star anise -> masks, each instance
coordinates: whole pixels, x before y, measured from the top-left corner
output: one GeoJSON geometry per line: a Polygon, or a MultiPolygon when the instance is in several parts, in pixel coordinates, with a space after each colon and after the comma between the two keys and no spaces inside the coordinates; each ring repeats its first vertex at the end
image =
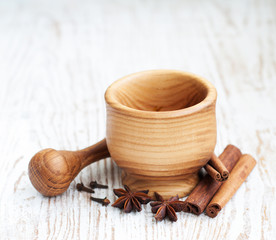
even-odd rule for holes
{"type": "Polygon", "coordinates": [[[177,221],[177,217],[176,212],[178,212],[182,211],[184,206],[184,202],[179,200],[179,198],[177,194],[175,197],[172,197],[168,200],[164,200],[162,196],[156,192],[154,193],[157,201],[151,203],[152,211],[154,213],[156,213],[156,215],[154,216],[157,221],[161,221],[167,216],[172,221],[177,221]]]}
{"type": "Polygon", "coordinates": [[[124,209],[124,212],[127,213],[131,212],[133,210],[139,211],[140,213],[141,209],[142,211],[141,204],[146,204],[152,200],[152,198],[151,197],[147,195],[149,191],[150,190],[146,190],[134,192],[131,191],[128,186],[124,185],[125,190],[121,188],[119,189],[114,189],[113,191],[115,195],[119,197],[112,205],[113,207],[117,207],[121,209],[124,209]]]}

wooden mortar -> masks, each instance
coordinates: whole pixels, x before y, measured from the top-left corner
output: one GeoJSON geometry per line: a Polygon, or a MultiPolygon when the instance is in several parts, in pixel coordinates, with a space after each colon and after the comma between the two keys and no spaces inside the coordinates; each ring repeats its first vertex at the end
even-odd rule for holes
{"type": "Polygon", "coordinates": [[[122,178],[123,184],[128,185],[133,191],[149,189],[151,196],[155,190],[166,198],[177,194],[181,197],[185,196],[194,188],[198,181],[198,170],[206,164],[211,157],[216,143],[216,120],[215,113],[216,91],[213,85],[206,80],[190,73],[172,70],[154,70],[135,73],[122,78],[112,84],[107,90],[105,96],[107,112],[106,138],[98,143],[85,149],[77,151],[57,151],[53,149],[45,149],[37,153],[31,160],[29,164],[29,177],[34,187],[45,196],[55,196],[66,191],[72,181],[83,168],[96,161],[110,156],[123,169],[122,178]]]}
{"type": "Polygon", "coordinates": [[[107,90],[105,94],[107,113],[107,121],[106,138],[108,149],[112,158],[123,171],[122,178],[123,183],[136,190],[149,189],[151,194],[156,191],[166,198],[177,194],[182,197],[188,194],[198,182],[198,170],[208,162],[214,150],[216,142],[216,118],[215,114],[216,90],[212,84],[203,78],[186,72],[171,70],[154,70],[135,73],[122,78],[112,84],[107,90]]]}

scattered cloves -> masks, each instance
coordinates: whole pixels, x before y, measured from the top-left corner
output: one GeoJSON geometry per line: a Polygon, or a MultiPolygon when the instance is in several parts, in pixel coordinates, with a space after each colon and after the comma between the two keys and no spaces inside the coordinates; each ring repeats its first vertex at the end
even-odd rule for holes
{"type": "Polygon", "coordinates": [[[94,190],[87,187],[85,187],[83,183],[78,183],[76,187],[78,191],[82,191],[90,193],[94,193],[94,190]]]}
{"type": "Polygon", "coordinates": [[[92,181],[90,182],[90,186],[92,189],[96,188],[100,188],[107,189],[108,187],[109,186],[97,183],[97,181],[92,181]]]}
{"type": "Polygon", "coordinates": [[[106,196],[104,199],[92,197],[91,195],[90,199],[93,201],[100,203],[104,206],[110,205],[108,204],[110,203],[109,198],[108,200],[106,196]]]}

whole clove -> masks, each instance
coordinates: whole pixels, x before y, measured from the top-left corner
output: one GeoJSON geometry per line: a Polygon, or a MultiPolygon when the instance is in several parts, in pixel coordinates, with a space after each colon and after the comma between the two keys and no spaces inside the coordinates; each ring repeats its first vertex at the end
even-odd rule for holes
{"type": "Polygon", "coordinates": [[[87,187],[85,187],[83,183],[78,183],[76,186],[76,187],[78,191],[82,191],[90,193],[94,193],[94,190],[87,187]]]}
{"type": "Polygon", "coordinates": [[[105,206],[109,205],[110,201],[110,200],[106,198],[108,197],[102,198],[104,199],[98,198],[96,198],[91,196],[90,199],[93,201],[100,203],[104,206],[105,206]]]}

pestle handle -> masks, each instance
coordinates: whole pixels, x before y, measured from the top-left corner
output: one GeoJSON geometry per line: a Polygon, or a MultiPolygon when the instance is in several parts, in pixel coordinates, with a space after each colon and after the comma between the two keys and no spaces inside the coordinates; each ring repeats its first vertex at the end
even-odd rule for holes
{"type": "Polygon", "coordinates": [[[99,142],[91,146],[81,150],[75,152],[75,154],[79,155],[79,156],[81,159],[81,169],[82,169],[94,162],[98,161],[105,158],[110,157],[110,154],[107,147],[106,140],[107,139],[104,139],[99,142]]]}
{"type": "Polygon", "coordinates": [[[59,151],[52,149],[46,149],[42,150],[34,155],[30,161],[28,169],[29,177],[32,184],[36,189],[40,193],[45,196],[55,196],[61,194],[67,190],[70,184],[82,169],[94,162],[98,161],[111,156],[107,148],[106,139],[104,139],[99,142],[91,146],[81,150],[75,151],[65,151],[63,150],[59,151]]]}

